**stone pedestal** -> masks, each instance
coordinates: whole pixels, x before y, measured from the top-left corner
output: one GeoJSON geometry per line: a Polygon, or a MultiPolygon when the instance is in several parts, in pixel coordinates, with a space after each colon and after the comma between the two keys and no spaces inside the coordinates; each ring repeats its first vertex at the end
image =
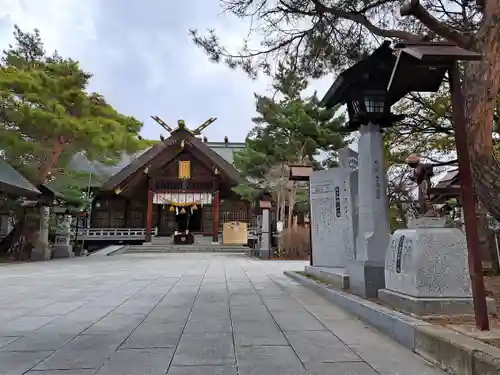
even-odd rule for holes
{"type": "Polygon", "coordinates": [[[347,271],[349,275],[349,285],[352,292],[364,297],[376,297],[378,289],[384,289],[384,272],[385,254],[389,240],[390,229],[388,215],[387,186],[383,150],[382,135],[378,126],[371,124],[360,127],[358,170],[358,224],[354,258],[347,263],[347,271]]]}
{"type": "MultiPolygon", "coordinates": [[[[389,305],[400,310],[418,315],[443,314],[447,315],[460,314],[473,314],[473,305],[470,278],[468,268],[466,239],[461,229],[444,227],[444,220],[433,218],[421,218],[409,223],[410,229],[397,230],[393,235],[387,250],[385,265],[385,276],[386,288],[379,291],[379,299],[389,305]]],[[[494,308],[493,301],[488,300],[489,308],[494,308]]]]}
{"type": "Polygon", "coordinates": [[[262,208],[261,231],[261,235],[259,247],[259,258],[269,258],[271,255],[271,236],[270,229],[271,231],[270,218],[270,209],[266,208],[262,208]]]}
{"type": "Polygon", "coordinates": [[[52,253],[52,258],[64,258],[73,257],[74,254],[71,243],[71,230],[70,232],[72,218],[71,215],[65,215],[62,220],[56,232],[55,244],[52,253]]]}

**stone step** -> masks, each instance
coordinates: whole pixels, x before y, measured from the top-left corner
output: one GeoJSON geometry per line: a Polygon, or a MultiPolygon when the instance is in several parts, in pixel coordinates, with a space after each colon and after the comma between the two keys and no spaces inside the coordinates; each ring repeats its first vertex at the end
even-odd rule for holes
{"type": "MultiPolygon", "coordinates": [[[[173,243],[173,237],[153,237],[151,241],[152,246],[153,245],[172,245],[173,243]]],[[[213,241],[212,237],[208,236],[195,235],[194,242],[195,245],[210,245],[214,242],[213,241]]]]}
{"type": "Polygon", "coordinates": [[[227,253],[241,253],[246,252],[249,248],[242,246],[235,246],[213,245],[166,245],[147,244],[143,245],[128,245],[125,250],[125,253],[201,253],[205,252],[208,253],[218,252],[227,253]]]}

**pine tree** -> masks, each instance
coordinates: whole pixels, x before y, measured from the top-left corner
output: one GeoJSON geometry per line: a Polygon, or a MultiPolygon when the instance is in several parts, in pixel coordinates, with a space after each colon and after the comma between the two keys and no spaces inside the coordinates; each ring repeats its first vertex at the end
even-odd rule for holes
{"type": "Polygon", "coordinates": [[[61,56],[56,52],[47,56],[38,29],[31,32],[24,32],[16,26],[14,31],[15,43],[4,50],[0,67],[0,97],[1,101],[0,134],[0,148],[8,162],[20,169],[35,182],[42,183],[47,182],[66,170],[69,159],[77,152],[84,152],[88,159],[109,163],[118,162],[122,152],[134,152],[146,145],[137,136],[142,124],[134,118],[120,114],[99,94],[86,92],[91,75],[81,69],[78,62],[61,56]]]}

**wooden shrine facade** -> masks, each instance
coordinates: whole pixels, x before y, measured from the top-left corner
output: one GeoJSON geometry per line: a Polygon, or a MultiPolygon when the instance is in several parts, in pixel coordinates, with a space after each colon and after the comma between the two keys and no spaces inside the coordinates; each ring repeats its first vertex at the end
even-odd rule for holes
{"type": "Polygon", "coordinates": [[[147,151],[109,179],[101,188],[94,199],[91,214],[91,229],[135,229],[137,233],[145,233],[145,241],[149,242],[153,234],[160,236],[172,236],[179,226],[179,215],[189,213],[189,232],[213,237],[214,241],[218,240],[219,229],[222,223],[230,221],[242,221],[250,223],[252,214],[250,203],[240,199],[231,189],[242,181],[239,173],[231,164],[199,139],[183,126],[179,126],[176,130],[172,131],[171,136],[147,151]]]}

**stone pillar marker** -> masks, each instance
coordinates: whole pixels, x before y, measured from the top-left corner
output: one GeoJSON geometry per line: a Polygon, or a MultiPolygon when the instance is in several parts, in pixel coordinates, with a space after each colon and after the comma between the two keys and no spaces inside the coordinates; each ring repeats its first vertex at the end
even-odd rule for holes
{"type": "Polygon", "coordinates": [[[347,266],[349,277],[350,289],[354,293],[364,297],[377,297],[377,290],[385,288],[384,273],[385,255],[390,236],[390,231],[388,215],[387,185],[383,149],[382,135],[379,126],[370,123],[360,127],[360,136],[358,146],[359,151],[358,178],[358,225],[354,259],[349,262],[347,266]]]}
{"type": "Polygon", "coordinates": [[[73,257],[74,254],[71,243],[71,229],[72,215],[64,215],[58,228],[56,232],[55,244],[53,251],[53,258],[64,258],[73,257]]]}
{"type": "Polygon", "coordinates": [[[49,206],[42,205],[40,208],[40,226],[39,235],[34,249],[31,254],[31,260],[49,260],[52,254],[49,248],[49,230],[50,210],[49,206]]]}
{"type": "MultiPolygon", "coordinates": [[[[270,227],[271,229],[270,220],[270,207],[262,207],[261,204],[262,209],[261,232],[261,239],[259,253],[260,258],[266,258],[270,257],[271,251],[271,238],[270,227]]],[[[270,206],[270,201],[268,205],[270,206]]]]}

